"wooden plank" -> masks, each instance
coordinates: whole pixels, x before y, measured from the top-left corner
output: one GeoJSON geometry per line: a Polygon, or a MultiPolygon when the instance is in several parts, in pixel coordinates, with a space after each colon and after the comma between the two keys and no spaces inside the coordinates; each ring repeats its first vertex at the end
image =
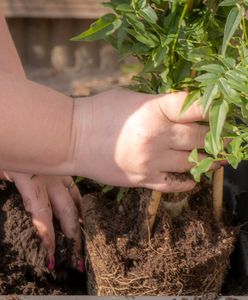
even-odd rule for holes
{"type": "Polygon", "coordinates": [[[26,61],[27,59],[27,64],[39,67],[44,66],[48,66],[49,62],[49,56],[50,52],[49,45],[49,34],[50,30],[48,22],[46,20],[37,18],[38,19],[31,20],[27,20],[26,27],[26,40],[27,44],[26,48],[27,54],[26,61]]]}
{"type": "Polygon", "coordinates": [[[86,18],[91,19],[97,18],[103,14],[109,12],[108,8],[103,7],[102,4],[103,0],[37,0],[33,1],[29,0],[2,0],[4,10],[6,17],[30,17],[37,18],[35,17],[44,18],[86,18]]]}
{"type": "Polygon", "coordinates": [[[26,38],[25,21],[27,20],[20,18],[10,18],[12,19],[8,19],[8,25],[13,39],[19,55],[22,62],[24,64],[27,62],[26,57],[26,53],[27,47],[26,38]]]}

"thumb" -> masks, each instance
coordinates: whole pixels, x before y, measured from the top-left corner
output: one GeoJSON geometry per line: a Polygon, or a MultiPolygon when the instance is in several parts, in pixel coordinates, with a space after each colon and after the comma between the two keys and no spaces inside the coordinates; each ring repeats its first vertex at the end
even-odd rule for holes
{"type": "Polygon", "coordinates": [[[177,93],[172,93],[164,95],[159,95],[157,100],[158,106],[159,104],[160,109],[170,121],[174,122],[183,123],[189,123],[206,120],[207,119],[203,117],[203,111],[202,107],[199,102],[199,101],[194,102],[185,112],[181,113],[181,110],[183,106],[185,100],[188,94],[187,92],[175,92],[177,93]]]}

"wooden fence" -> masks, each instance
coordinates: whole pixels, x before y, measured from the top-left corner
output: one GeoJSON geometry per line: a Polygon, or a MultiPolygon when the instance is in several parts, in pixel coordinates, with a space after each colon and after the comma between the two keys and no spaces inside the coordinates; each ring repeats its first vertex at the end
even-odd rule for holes
{"type": "Polygon", "coordinates": [[[104,1],[100,0],[32,0],[2,0],[4,9],[7,17],[33,17],[37,18],[41,17],[50,18],[88,18],[92,19],[97,18],[104,13],[108,12],[108,9],[102,6],[101,3],[104,1]]]}
{"type": "Polygon", "coordinates": [[[63,70],[68,67],[74,67],[79,70],[82,68],[103,67],[106,65],[106,60],[112,59],[114,64],[115,56],[112,49],[103,42],[91,43],[82,43],[71,42],[70,38],[85,30],[94,19],[109,11],[101,5],[102,0],[6,0],[2,0],[4,9],[14,41],[24,65],[28,65],[36,67],[52,67],[58,71],[63,70]]]}

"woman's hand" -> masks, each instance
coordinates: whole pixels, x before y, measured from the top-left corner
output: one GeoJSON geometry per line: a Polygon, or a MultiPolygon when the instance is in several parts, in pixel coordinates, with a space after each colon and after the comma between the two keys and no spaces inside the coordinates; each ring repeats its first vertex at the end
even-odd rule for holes
{"type": "Polygon", "coordinates": [[[15,183],[16,186],[22,196],[24,205],[26,210],[31,213],[33,222],[44,245],[47,250],[48,256],[48,269],[53,270],[55,266],[55,259],[54,255],[55,251],[55,236],[53,224],[53,214],[59,220],[62,230],[66,237],[74,240],[74,251],[72,259],[73,267],[82,272],[84,268],[83,261],[81,255],[82,250],[81,233],[79,221],[78,207],[81,196],[77,187],[70,176],[40,176],[11,172],[3,172],[1,177],[15,183]]]}
{"type": "Polygon", "coordinates": [[[82,176],[88,177],[107,184],[119,186],[144,187],[165,192],[181,192],[193,189],[195,185],[194,181],[177,179],[171,172],[181,173],[189,171],[192,166],[188,159],[191,150],[195,148],[203,148],[205,135],[209,129],[207,126],[201,126],[195,122],[203,120],[201,106],[194,105],[184,113],[180,114],[181,109],[187,94],[183,92],[173,93],[165,95],[152,95],[137,93],[122,89],[117,89],[84,99],[75,100],[74,119],[74,125],[72,133],[72,140],[74,144],[72,155],[75,159],[75,175],[81,172],[82,176]]]}

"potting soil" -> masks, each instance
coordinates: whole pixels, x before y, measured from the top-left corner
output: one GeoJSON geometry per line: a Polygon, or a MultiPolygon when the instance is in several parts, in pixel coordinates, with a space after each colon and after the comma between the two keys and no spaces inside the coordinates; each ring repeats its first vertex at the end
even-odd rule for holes
{"type": "Polygon", "coordinates": [[[233,248],[237,231],[233,228],[222,224],[217,224],[213,217],[212,198],[211,191],[208,186],[203,186],[201,190],[190,197],[189,206],[176,218],[171,218],[162,203],[159,210],[154,228],[148,240],[144,240],[141,229],[145,218],[146,206],[151,193],[147,190],[132,190],[118,203],[115,198],[110,198],[99,195],[84,195],[82,203],[82,212],[84,223],[84,230],[87,260],[88,276],[88,290],[90,294],[99,296],[108,295],[114,296],[121,295],[133,296],[156,295],[162,296],[169,295],[200,295],[208,293],[219,294],[229,267],[229,258],[233,248]]]}

